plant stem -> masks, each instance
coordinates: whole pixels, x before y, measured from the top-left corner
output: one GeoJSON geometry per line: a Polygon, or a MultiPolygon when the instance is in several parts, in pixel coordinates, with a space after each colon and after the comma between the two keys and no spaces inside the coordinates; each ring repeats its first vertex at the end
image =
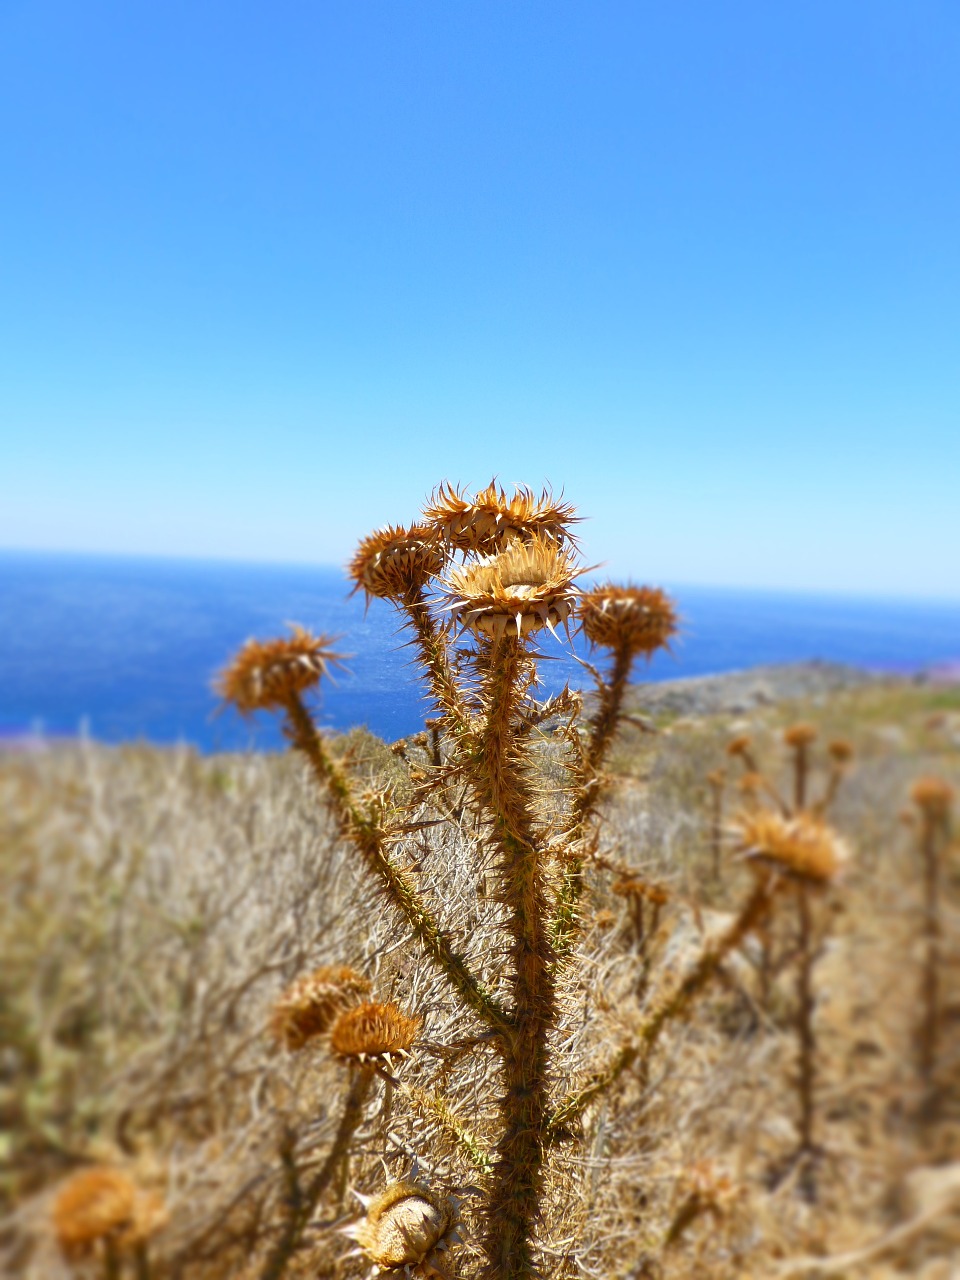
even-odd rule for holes
{"type": "MultiPolygon", "coordinates": [[[[815,1101],[814,1097],[816,1044],[813,1026],[813,1016],[815,1004],[812,982],[813,955],[811,911],[808,886],[800,882],[796,887],[798,915],[797,1002],[796,1021],[798,1040],[798,1087],[800,1106],[799,1132],[800,1136],[798,1154],[801,1158],[813,1156],[815,1152],[814,1131],[815,1101]]],[[[808,1199],[813,1199],[815,1195],[812,1167],[805,1170],[804,1191],[808,1199]]]]}
{"type": "Polygon", "coordinates": [[[307,756],[317,780],[327,795],[341,835],[353,843],[389,901],[402,913],[424,949],[467,1005],[493,1028],[502,1031],[508,1030],[510,1022],[507,1014],[471,973],[462,957],[455,951],[449,938],[439,927],[407,876],[393,865],[387,854],[379,828],[359,807],[347,777],[328,753],[326,746],[302,700],[293,694],[286,703],[292,743],[307,756]]]}
{"type": "Polygon", "coordinates": [[[288,1155],[291,1166],[288,1201],[288,1215],[281,1238],[268,1258],[260,1276],[260,1280],[278,1280],[283,1275],[297,1248],[321,1197],[347,1153],[350,1141],[362,1118],[364,1105],[376,1070],[370,1066],[363,1066],[354,1074],[344,1105],[344,1109],[333,1144],[321,1168],[305,1189],[301,1189],[296,1174],[293,1152],[288,1155]]]}
{"type": "Polygon", "coordinates": [[[937,1055],[939,1022],[939,883],[938,824],[931,815],[924,814],[921,836],[921,853],[924,865],[924,915],[923,928],[925,951],[921,990],[922,1017],[919,1041],[919,1066],[922,1081],[929,1097],[932,1092],[937,1055]]]}
{"type": "Polygon", "coordinates": [[[532,806],[529,798],[523,744],[517,737],[517,714],[522,693],[525,652],[519,639],[503,636],[491,649],[484,691],[486,717],[473,772],[478,800],[492,822],[492,840],[499,853],[497,870],[503,899],[509,912],[513,1029],[503,1042],[503,1073],[505,1090],[499,1101],[502,1129],[496,1150],[483,1246],[487,1261],[484,1274],[490,1280],[516,1280],[536,1274],[532,1237],[541,1212],[548,1092],[548,1035],[556,1021],[555,954],[547,932],[548,906],[543,858],[537,844],[532,806]]]}

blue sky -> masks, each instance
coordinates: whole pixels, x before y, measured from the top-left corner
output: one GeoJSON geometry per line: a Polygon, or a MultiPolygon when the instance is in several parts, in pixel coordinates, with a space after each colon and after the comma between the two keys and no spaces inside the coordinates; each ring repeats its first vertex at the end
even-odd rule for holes
{"type": "Polygon", "coordinates": [[[585,554],[637,579],[960,597],[960,9],[954,0],[632,3],[280,0],[276,3],[5,0],[0,17],[0,546],[337,562],[371,526],[410,519],[437,480],[550,482],[583,510],[585,554]]]}

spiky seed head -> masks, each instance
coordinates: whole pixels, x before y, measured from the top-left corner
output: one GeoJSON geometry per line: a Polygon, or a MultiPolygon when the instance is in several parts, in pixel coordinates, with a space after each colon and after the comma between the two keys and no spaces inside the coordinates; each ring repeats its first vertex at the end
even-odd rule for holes
{"type": "Polygon", "coordinates": [[[604,908],[596,912],[594,919],[594,926],[599,930],[605,931],[614,927],[617,922],[617,918],[616,914],[608,909],[604,908]]]}
{"type": "Polygon", "coordinates": [[[712,788],[718,790],[724,787],[726,780],[726,771],[720,768],[707,773],[706,780],[712,788]]]}
{"type": "Polygon", "coordinates": [[[392,1057],[406,1057],[422,1028],[423,1022],[420,1017],[408,1017],[393,1003],[366,1002],[341,1014],[334,1023],[331,1031],[330,1046],[334,1055],[350,1063],[384,1062],[389,1066],[392,1057]]]}
{"type": "Polygon", "coordinates": [[[661,589],[648,587],[620,586],[608,582],[582,594],[578,609],[583,632],[593,645],[651,655],[658,649],[667,647],[670,639],[678,630],[678,618],[674,604],[661,589]]]}
{"type": "Polygon", "coordinates": [[[515,636],[566,623],[571,614],[577,591],[574,580],[578,571],[574,556],[551,539],[536,534],[528,541],[513,541],[503,552],[451,570],[442,585],[448,601],[447,608],[463,626],[492,637],[515,636]]]}
{"type": "Polygon", "coordinates": [[[141,1244],[158,1230],[166,1221],[166,1212],[162,1201],[157,1195],[139,1188],[128,1175],[119,1170],[104,1166],[96,1166],[76,1173],[65,1182],[54,1200],[52,1213],[54,1232],[60,1247],[66,1257],[76,1259],[92,1252],[103,1242],[108,1241],[121,1250],[129,1249],[141,1244]]]}
{"type": "Polygon", "coordinates": [[[509,498],[495,480],[471,498],[464,491],[446,483],[441,484],[431,496],[423,512],[425,522],[451,547],[462,552],[483,555],[497,554],[512,541],[544,536],[559,544],[574,541],[568,526],[578,519],[573,505],[555,499],[551,491],[545,487],[539,496],[525,486],[516,486],[513,497],[509,498]]]}
{"type": "Polygon", "coordinates": [[[648,901],[655,905],[664,905],[669,899],[669,892],[661,886],[647,882],[638,877],[628,876],[617,880],[611,887],[614,893],[624,898],[648,901]]]}
{"type": "Polygon", "coordinates": [[[368,597],[403,600],[441,572],[445,561],[443,545],[436,531],[423,523],[406,528],[402,526],[385,526],[362,540],[346,571],[356,584],[355,589],[363,589],[368,597]]]}
{"type": "Polygon", "coordinates": [[[826,885],[837,875],[848,859],[849,853],[843,840],[821,819],[805,812],[788,818],[771,810],[761,809],[739,814],[732,827],[739,847],[750,860],[764,867],[770,867],[794,879],[814,885],[826,885]]]}
{"type": "Polygon", "coordinates": [[[332,647],[338,637],[321,634],[314,635],[300,626],[293,626],[291,636],[268,641],[249,640],[219,677],[215,687],[223,699],[233,703],[244,715],[260,709],[273,709],[285,707],[293,696],[300,695],[316,685],[335,666],[343,667],[343,657],[332,647]]]}
{"type": "Polygon", "coordinates": [[[324,966],[299,978],[281,994],[274,1005],[271,1018],[271,1031],[275,1040],[290,1051],[300,1050],[311,1041],[327,1032],[339,1014],[362,1000],[370,991],[371,983],[352,968],[345,966],[324,966]]]}
{"type": "Polygon", "coordinates": [[[726,753],[729,757],[733,758],[742,757],[749,752],[752,745],[752,739],[747,735],[739,735],[734,738],[727,744],[726,753]]]}
{"type": "Polygon", "coordinates": [[[954,797],[954,789],[944,780],[935,776],[924,776],[915,780],[910,791],[910,798],[926,816],[935,820],[943,820],[948,817],[954,797]]]}
{"type": "Polygon", "coordinates": [[[855,753],[853,744],[847,739],[833,739],[829,742],[827,750],[830,757],[833,762],[838,765],[843,765],[849,763],[852,759],[855,753]]]}
{"type": "Polygon", "coordinates": [[[408,1276],[425,1276],[439,1274],[434,1266],[435,1255],[454,1241],[459,1218],[458,1205],[453,1197],[441,1194],[417,1182],[396,1182],[368,1203],[365,1219],[347,1230],[380,1273],[404,1273],[408,1276]]]}
{"type": "Polygon", "coordinates": [[[793,748],[799,748],[808,746],[818,737],[818,729],[809,723],[799,722],[787,727],[784,731],[783,736],[785,744],[793,748]]]}

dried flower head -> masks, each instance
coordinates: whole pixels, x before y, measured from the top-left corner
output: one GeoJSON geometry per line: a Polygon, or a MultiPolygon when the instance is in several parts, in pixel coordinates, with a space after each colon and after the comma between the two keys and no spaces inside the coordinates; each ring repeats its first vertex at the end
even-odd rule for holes
{"type": "Polygon", "coordinates": [[[53,1204],[53,1227],[59,1246],[67,1258],[79,1258],[94,1251],[101,1242],[108,1242],[120,1250],[129,1249],[141,1244],[165,1223],[166,1215],[162,1201],[155,1194],[140,1189],[125,1173],[109,1167],[97,1166],[77,1172],[63,1184],[53,1204]]]}
{"type": "Polygon", "coordinates": [[[592,644],[633,653],[653,654],[657,649],[666,647],[679,626],[674,604],[662,590],[649,587],[618,586],[608,582],[582,594],[579,609],[583,632],[592,644]]]}
{"type": "Polygon", "coordinates": [[[442,585],[449,602],[447,607],[464,626],[493,637],[515,636],[566,623],[571,613],[576,593],[574,581],[577,571],[574,557],[551,539],[535,536],[529,541],[515,541],[497,556],[488,557],[452,570],[442,585]]]}
{"type": "Polygon", "coordinates": [[[604,908],[596,912],[593,923],[596,928],[603,931],[613,928],[617,922],[617,918],[616,914],[608,909],[604,908]]]}
{"type": "Polygon", "coordinates": [[[611,887],[613,892],[619,896],[630,899],[645,900],[657,906],[664,905],[669,899],[668,891],[661,886],[647,882],[638,877],[629,876],[617,880],[611,887]]]}
{"type": "Polygon", "coordinates": [[[834,739],[828,745],[828,753],[832,761],[838,765],[843,765],[849,763],[852,759],[854,755],[854,748],[852,743],[846,739],[834,739]]]}
{"type": "Polygon", "coordinates": [[[429,579],[440,573],[445,561],[444,550],[436,530],[419,523],[407,529],[401,526],[385,526],[362,540],[346,571],[356,584],[355,590],[363,589],[369,597],[401,600],[423,587],[429,579]]]}
{"type": "Polygon", "coordinates": [[[739,814],[734,824],[734,833],[739,847],[748,858],[763,866],[770,867],[792,878],[816,885],[827,884],[840,871],[849,856],[843,840],[821,819],[804,812],[788,818],[770,810],[756,810],[739,814]]]}
{"type": "Polygon", "coordinates": [[[312,1040],[326,1033],[338,1015],[359,1002],[371,989],[370,982],[350,967],[343,966],[326,966],[300,977],[282,993],[274,1005],[271,1020],[271,1030],[275,1040],[289,1050],[299,1050],[312,1040]]]}
{"type": "Polygon", "coordinates": [[[913,802],[931,819],[941,821],[948,817],[954,797],[954,789],[944,780],[935,776],[926,776],[917,779],[911,787],[910,796],[913,802]]]}
{"type": "Polygon", "coordinates": [[[538,497],[526,486],[516,486],[513,498],[508,498],[503,488],[492,482],[471,499],[448,483],[441,484],[431,497],[423,512],[425,521],[452,547],[463,552],[483,555],[496,554],[512,541],[543,537],[559,543],[574,541],[568,527],[578,519],[573,505],[556,500],[546,487],[538,497]]]}
{"type": "Polygon", "coordinates": [[[701,1207],[717,1214],[725,1213],[736,1200],[740,1192],[729,1173],[710,1160],[705,1159],[697,1162],[685,1170],[680,1180],[680,1188],[685,1193],[696,1197],[701,1207]]]}
{"type": "Polygon", "coordinates": [[[443,1274],[437,1256],[460,1239],[456,1230],[459,1220],[459,1202],[454,1196],[440,1194],[417,1182],[396,1182],[375,1198],[359,1197],[366,1208],[366,1216],[361,1222],[347,1230],[373,1264],[376,1273],[392,1273],[426,1277],[443,1274]]]}
{"type": "Polygon", "coordinates": [[[743,757],[750,750],[752,743],[751,738],[747,735],[739,735],[731,740],[726,747],[726,753],[730,758],[743,757]]]}
{"type": "Polygon", "coordinates": [[[330,1041],[331,1050],[336,1056],[348,1061],[362,1063],[383,1061],[389,1066],[393,1057],[406,1058],[422,1027],[422,1018],[405,1016],[394,1003],[366,1002],[341,1014],[333,1024],[330,1041]]]}
{"type": "Polygon", "coordinates": [[[765,789],[765,781],[763,777],[760,773],[752,771],[748,771],[741,776],[738,783],[738,789],[744,796],[755,797],[765,789]]]}
{"type": "Polygon", "coordinates": [[[801,748],[809,745],[818,737],[818,729],[809,723],[799,722],[787,727],[784,731],[783,736],[785,744],[793,748],[801,748]]]}
{"type": "Polygon", "coordinates": [[[720,790],[724,787],[726,780],[726,771],[721,768],[706,773],[706,780],[712,789],[720,790]]]}
{"type": "Polygon", "coordinates": [[[259,709],[272,709],[285,707],[292,697],[299,695],[318,684],[322,676],[328,675],[330,667],[343,665],[342,658],[332,647],[337,637],[320,634],[314,635],[299,626],[293,626],[291,637],[264,642],[249,640],[219,677],[216,688],[224,700],[232,702],[245,715],[259,709]]]}

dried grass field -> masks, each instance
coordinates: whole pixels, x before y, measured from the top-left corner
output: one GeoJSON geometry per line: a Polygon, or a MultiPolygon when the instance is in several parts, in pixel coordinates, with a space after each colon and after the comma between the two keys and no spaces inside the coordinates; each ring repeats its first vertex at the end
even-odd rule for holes
{"type": "MultiPolygon", "coordinates": [[[[465,1277],[482,1273],[480,1212],[497,1142],[499,1065],[488,1029],[460,1000],[374,888],[295,757],[199,757],[187,751],[85,744],[0,757],[0,890],[2,897],[0,996],[0,1271],[41,1280],[77,1275],[167,1278],[364,1276],[372,1266],[344,1233],[391,1178],[454,1195],[463,1241],[409,1269],[465,1277]],[[419,1026],[408,1055],[384,1058],[367,1074],[321,1035],[285,1039],[280,993],[321,966],[348,966],[370,982],[373,1001],[394,1005],[419,1026]],[[115,1180],[113,1195],[131,1198],[102,1239],[81,1219],[69,1236],[64,1186],[90,1171],[115,1180]],[[306,1203],[295,1246],[279,1265],[277,1247],[306,1203]]],[[[940,856],[937,1018],[933,1065],[924,1062],[925,911],[922,807],[910,799],[916,779],[932,776],[960,786],[960,689],[874,681],[796,701],[683,715],[637,691],[607,769],[601,841],[588,868],[574,959],[560,971],[549,1084],[554,1107],[535,1250],[543,1277],[957,1276],[960,1269],[960,854],[950,836],[940,856]],[[839,873],[810,895],[813,1062],[813,1149],[798,1155],[797,918],[788,884],[759,928],[722,947],[754,877],[730,831],[765,786],[789,794],[793,758],[782,731],[799,720],[817,727],[808,758],[810,795],[823,797],[838,766],[826,746],[842,736],[851,746],[829,815],[850,853],[839,873]],[[676,1001],[685,979],[712,953],[713,972],[676,1001]],[[765,783],[728,746],[743,736],[765,783]],[[650,1019],[668,1009],[653,1040],[650,1019]]],[[[392,855],[424,885],[430,906],[474,972],[497,992],[504,906],[494,875],[477,877],[470,863],[472,813],[453,790],[421,806],[421,817],[445,805],[444,823],[414,823],[392,855]]],[[[415,796],[435,749],[427,735],[390,747],[359,730],[334,745],[371,794],[415,796]]],[[[549,718],[534,743],[545,795],[564,767],[549,718]]]]}

